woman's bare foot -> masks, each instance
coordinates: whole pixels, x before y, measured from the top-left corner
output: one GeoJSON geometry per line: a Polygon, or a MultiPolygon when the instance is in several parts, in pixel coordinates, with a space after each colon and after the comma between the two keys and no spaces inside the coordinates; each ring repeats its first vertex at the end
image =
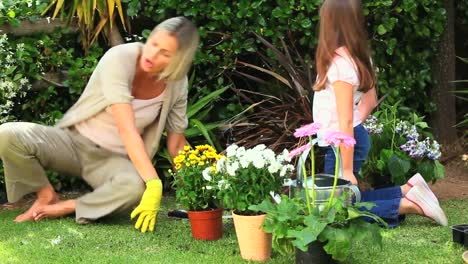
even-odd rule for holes
{"type": "Polygon", "coordinates": [[[34,221],[39,221],[45,218],[58,218],[73,213],[75,210],[75,200],[64,200],[66,201],[61,201],[56,203],[43,206],[37,208],[32,214],[34,221]]]}
{"type": "Polygon", "coordinates": [[[39,208],[43,206],[56,203],[60,200],[58,196],[55,192],[52,186],[46,186],[38,191],[37,194],[37,198],[36,200],[30,208],[25,212],[24,213],[17,216],[14,221],[19,223],[22,222],[30,221],[34,220],[33,213],[39,208]]]}

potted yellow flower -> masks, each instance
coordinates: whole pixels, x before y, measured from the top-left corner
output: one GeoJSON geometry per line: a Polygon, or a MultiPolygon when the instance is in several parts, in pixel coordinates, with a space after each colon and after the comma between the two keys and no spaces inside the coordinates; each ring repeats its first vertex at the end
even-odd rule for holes
{"type": "Polygon", "coordinates": [[[194,148],[187,146],[174,158],[174,165],[175,171],[171,172],[174,177],[173,185],[176,191],[176,199],[182,206],[188,210],[188,215],[191,225],[192,231],[192,235],[195,239],[208,240],[215,240],[222,237],[222,208],[220,208],[216,194],[218,187],[217,175],[213,169],[217,160],[221,157],[211,145],[199,145],[194,148]]]}

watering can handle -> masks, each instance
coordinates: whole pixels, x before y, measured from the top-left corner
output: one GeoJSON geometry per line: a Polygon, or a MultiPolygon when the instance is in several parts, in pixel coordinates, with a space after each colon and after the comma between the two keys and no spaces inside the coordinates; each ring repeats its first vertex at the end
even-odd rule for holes
{"type": "Polygon", "coordinates": [[[301,155],[298,161],[296,171],[297,171],[296,186],[301,187],[302,187],[303,181],[304,175],[303,177],[302,165],[306,162],[307,158],[308,155],[311,150],[312,149],[306,149],[301,155]]]}
{"type": "Polygon", "coordinates": [[[354,185],[345,186],[348,188],[354,193],[356,202],[360,202],[361,200],[361,194],[359,188],[355,185],[354,185]]]}

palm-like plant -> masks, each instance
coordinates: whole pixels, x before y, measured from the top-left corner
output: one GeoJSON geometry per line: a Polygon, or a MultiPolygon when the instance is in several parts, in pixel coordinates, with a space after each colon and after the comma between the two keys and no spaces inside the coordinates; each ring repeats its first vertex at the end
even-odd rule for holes
{"type": "MultiPolygon", "coordinates": [[[[466,102],[468,99],[466,96],[468,93],[468,89],[460,89],[462,90],[457,90],[453,92],[458,95],[456,97],[461,100],[466,102]]],[[[458,123],[457,126],[460,127],[466,127],[468,124],[468,113],[465,113],[463,117],[463,120],[458,123]]],[[[456,80],[458,81],[453,81],[456,83],[468,83],[468,80],[456,80]]],[[[466,58],[457,57],[463,62],[468,64],[468,59],[466,58]]]]}
{"type": "Polygon", "coordinates": [[[245,112],[250,114],[237,116],[231,123],[234,128],[233,131],[237,144],[249,147],[258,144],[264,144],[276,151],[285,148],[289,148],[298,143],[293,136],[294,129],[303,124],[312,122],[312,87],[315,81],[315,77],[312,73],[313,64],[302,55],[296,47],[291,36],[289,38],[290,46],[288,47],[285,41],[281,39],[282,50],[278,49],[271,43],[256,33],[255,36],[273,53],[274,59],[260,52],[258,53],[263,63],[262,67],[238,60],[237,64],[244,67],[238,67],[237,73],[253,81],[268,85],[269,90],[265,92],[250,90],[238,90],[240,96],[249,106],[245,112]],[[274,94],[271,81],[267,82],[260,77],[247,73],[247,69],[252,69],[279,81],[280,87],[276,87],[279,91],[274,94]]]}
{"type": "Polygon", "coordinates": [[[114,22],[118,12],[123,28],[125,28],[125,20],[121,0],[78,0],[68,1],[65,5],[65,0],[52,0],[48,7],[44,11],[41,15],[44,15],[51,11],[52,6],[56,6],[52,14],[52,18],[56,18],[60,11],[68,10],[68,23],[71,23],[76,18],[80,30],[82,45],[85,51],[95,42],[98,36],[102,33],[112,46],[123,43],[123,40],[114,22]]]}

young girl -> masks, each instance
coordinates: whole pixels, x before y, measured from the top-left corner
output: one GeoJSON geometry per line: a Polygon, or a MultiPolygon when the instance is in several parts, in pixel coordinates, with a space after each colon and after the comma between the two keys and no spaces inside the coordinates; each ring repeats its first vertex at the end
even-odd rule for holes
{"type": "MultiPolygon", "coordinates": [[[[314,122],[320,123],[323,128],[319,135],[319,146],[326,146],[320,137],[326,130],[339,130],[354,137],[357,145],[349,148],[341,147],[342,169],[342,176],[357,186],[358,182],[356,176],[367,157],[370,146],[368,133],[362,124],[376,105],[376,79],[371,60],[368,45],[361,0],[325,0],[320,11],[320,26],[319,41],[316,55],[317,81],[314,87],[313,114],[314,122]]],[[[371,201],[377,204],[371,211],[386,220],[392,227],[397,225],[401,215],[410,214],[419,214],[430,218],[442,225],[447,225],[447,220],[434,195],[422,177],[418,174],[411,178],[406,185],[361,193],[363,201],[371,201]]],[[[332,148],[326,147],[325,172],[329,174],[334,174],[335,158],[332,148]]]]}
{"type": "Polygon", "coordinates": [[[184,132],[188,123],[186,112],[188,84],[187,75],[199,42],[198,31],[194,24],[184,17],[176,17],[164,21],[153,29],[146,43],[131,43],[119,45],[108,50],[100,60],[80,98],[54,127],[22,122],[1,124],[0,129],[0,157],[3,161],[7,193],[9,202],[16,202],[28,193],[36,193],[37,199],[29,210],[15,218],[16,223],[62,216],[75,213],[77,223],[87,223],[116,212],[126,211],[140,202],[138,207],[132,212],[131,217],[139,216],[135,226],[143,232],[153,231],[162,195],[162,184],[151,161],[158,149],[163,132],[167,131],[167,144],[170,155],[174,158],[186,143],[184,132]],[[82,177],[94,190],[76,199],[60,201],[45,173],[45,168],[80,177],[82,177]]]}

